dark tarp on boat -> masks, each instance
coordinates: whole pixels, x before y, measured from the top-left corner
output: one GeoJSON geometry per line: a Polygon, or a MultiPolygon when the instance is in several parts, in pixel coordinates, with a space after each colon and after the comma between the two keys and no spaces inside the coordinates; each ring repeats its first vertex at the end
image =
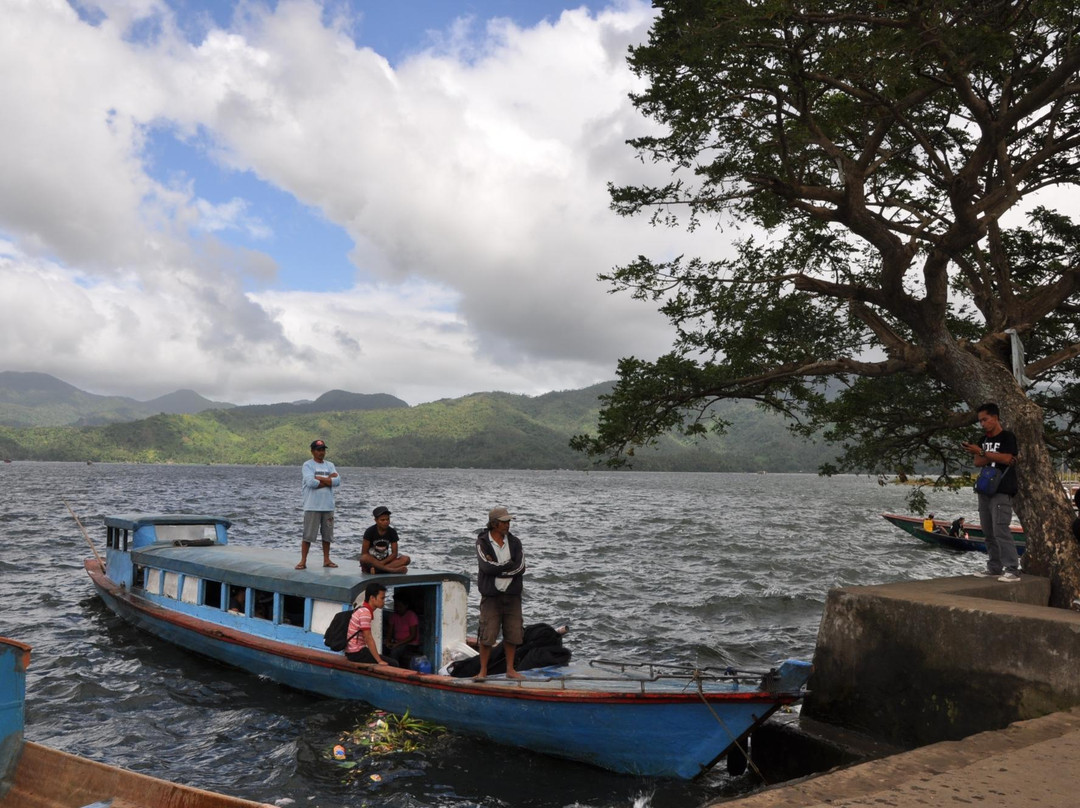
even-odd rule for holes
{"type": "MultiPolygon", "coordinates": [[[[546,623],[538,623],[524,627],[524,642],[516,649],[515,660],[515,669],[519,671],[544,667],[552,665],[565,665],[570,661],[571,651],[563,646],[562,641],[563,635],[546,623]]],[[[472,657],[453,663],[449,669],[450,675],[458,678],[474,677],[479,673],[480,667],[479,657],[472,657]]],[[[488,663],[488,675],[502,674],[506,672],[505,646],[501,642],[492,648],[488,663]]]]}

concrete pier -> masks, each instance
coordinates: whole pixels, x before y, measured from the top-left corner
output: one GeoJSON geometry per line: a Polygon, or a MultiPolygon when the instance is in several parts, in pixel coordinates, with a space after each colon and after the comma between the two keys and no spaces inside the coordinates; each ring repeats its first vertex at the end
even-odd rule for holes
{"type": "Polygon", "coordinates": [[[1076,774],[1080,766],[1080,708],[1018,723],[1002,730],[980,733],[959,741],[946,741],[768,789],[750,796],[722,803],[723,808],[939,808],[943,806],[978,806],[982,808],[1074,808],[1080,804],[1076,774]]]}
{"type": "MultiPolygon", "coordinates": [[[[834,758],[840,767],[724,803],[726,808],[849,808],[892,806],[906,808],[972,803],[987,808],[1072,808],[1080,804],[1075,772],[1080,771],[1080,612],[1047,607],[1050,589],[1048,580],[1025,575],[1019,584],[970,577],[837,589],[829,592],[815,651],[813,674],[798,726],[807,748],[837,747],[836,738],[844,736],[850,754],[834,758]],[[862,749],[853,748],[851,739],[861,739],[862,749]],[[848,764],[858,757],[869,762],[848,764]]],[[[784,756],[802,759],[790,732],[786,740],[771,739],[761,745],[763,769],[775,768],[784,756]]]]}
{"type": "Polygon", "coordinates": [[[1080,705],[1080,612],[1048,607],[1050,587],[1048,579],[1024,575],[1020,583],[1002,583],[994,579],[966,577],[836,589],[829,592],[814,654],[814,669],[802,714],[821,722],[847,728],[905,749],[962,737],[1080,705]]]}

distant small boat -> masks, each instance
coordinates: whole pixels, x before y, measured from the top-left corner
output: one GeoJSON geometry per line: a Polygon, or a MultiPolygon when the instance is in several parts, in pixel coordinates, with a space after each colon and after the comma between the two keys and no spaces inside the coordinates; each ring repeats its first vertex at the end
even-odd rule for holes
{"type": "Polygon", "coordinates": [[[173,783],[90,760],[24,740],[26,670],[30,659],[31,646],[0,636],[0,808],[71,808],[95,805],[135,806],[149,808],[270,808],[263,804],[173,783]]]}
{"type": "MultiPolygon", "coordinates": [[[[962,535],[950,535],[951,522],[946,520],[934,520],[934,531],[924,530],[924,519],[917,517],[883,513],[883,518],[913,536],[925,542],[957,551],[973,551],[986,552],[985,534],[981,525],[974,523],[965,523],[962,535]]],[[[1022,526],[1012,525],[1011,529],[1018,554],[1023,554],[1026,548],[1026,538],[1022,526]]]]}

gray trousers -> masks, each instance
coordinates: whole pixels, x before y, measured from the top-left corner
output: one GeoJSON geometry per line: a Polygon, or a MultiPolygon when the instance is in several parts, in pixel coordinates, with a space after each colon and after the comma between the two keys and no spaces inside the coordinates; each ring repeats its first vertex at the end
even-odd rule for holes
{"type": "Polygon", "coordinates": [[[984,534],[988,556],[987,568],[992,572],[999,573],[1005,570],[1019,572],[1019,559],[1010,526],[1012,517],[1012,496],[1007,494],[998,493],[991,496],[978,494],[978,505],[981,524],[984,534]]]}

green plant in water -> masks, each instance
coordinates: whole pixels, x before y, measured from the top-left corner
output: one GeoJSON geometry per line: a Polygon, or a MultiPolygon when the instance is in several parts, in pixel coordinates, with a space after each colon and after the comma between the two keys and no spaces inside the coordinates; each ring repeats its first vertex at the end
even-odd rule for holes
{"type": "Polygon", "coordinates": [[[445,727],[413,717],[407,712],[401,716],[376,710],[373,720],[350,731],[343,733],[338,742],[346,751],[346,759],[335,759],[342,768],[352,769],[357,766],[361,757],[382,755],[398,752],[412,752],[420,749],[426,739],[445,733],[445,727]]]}

